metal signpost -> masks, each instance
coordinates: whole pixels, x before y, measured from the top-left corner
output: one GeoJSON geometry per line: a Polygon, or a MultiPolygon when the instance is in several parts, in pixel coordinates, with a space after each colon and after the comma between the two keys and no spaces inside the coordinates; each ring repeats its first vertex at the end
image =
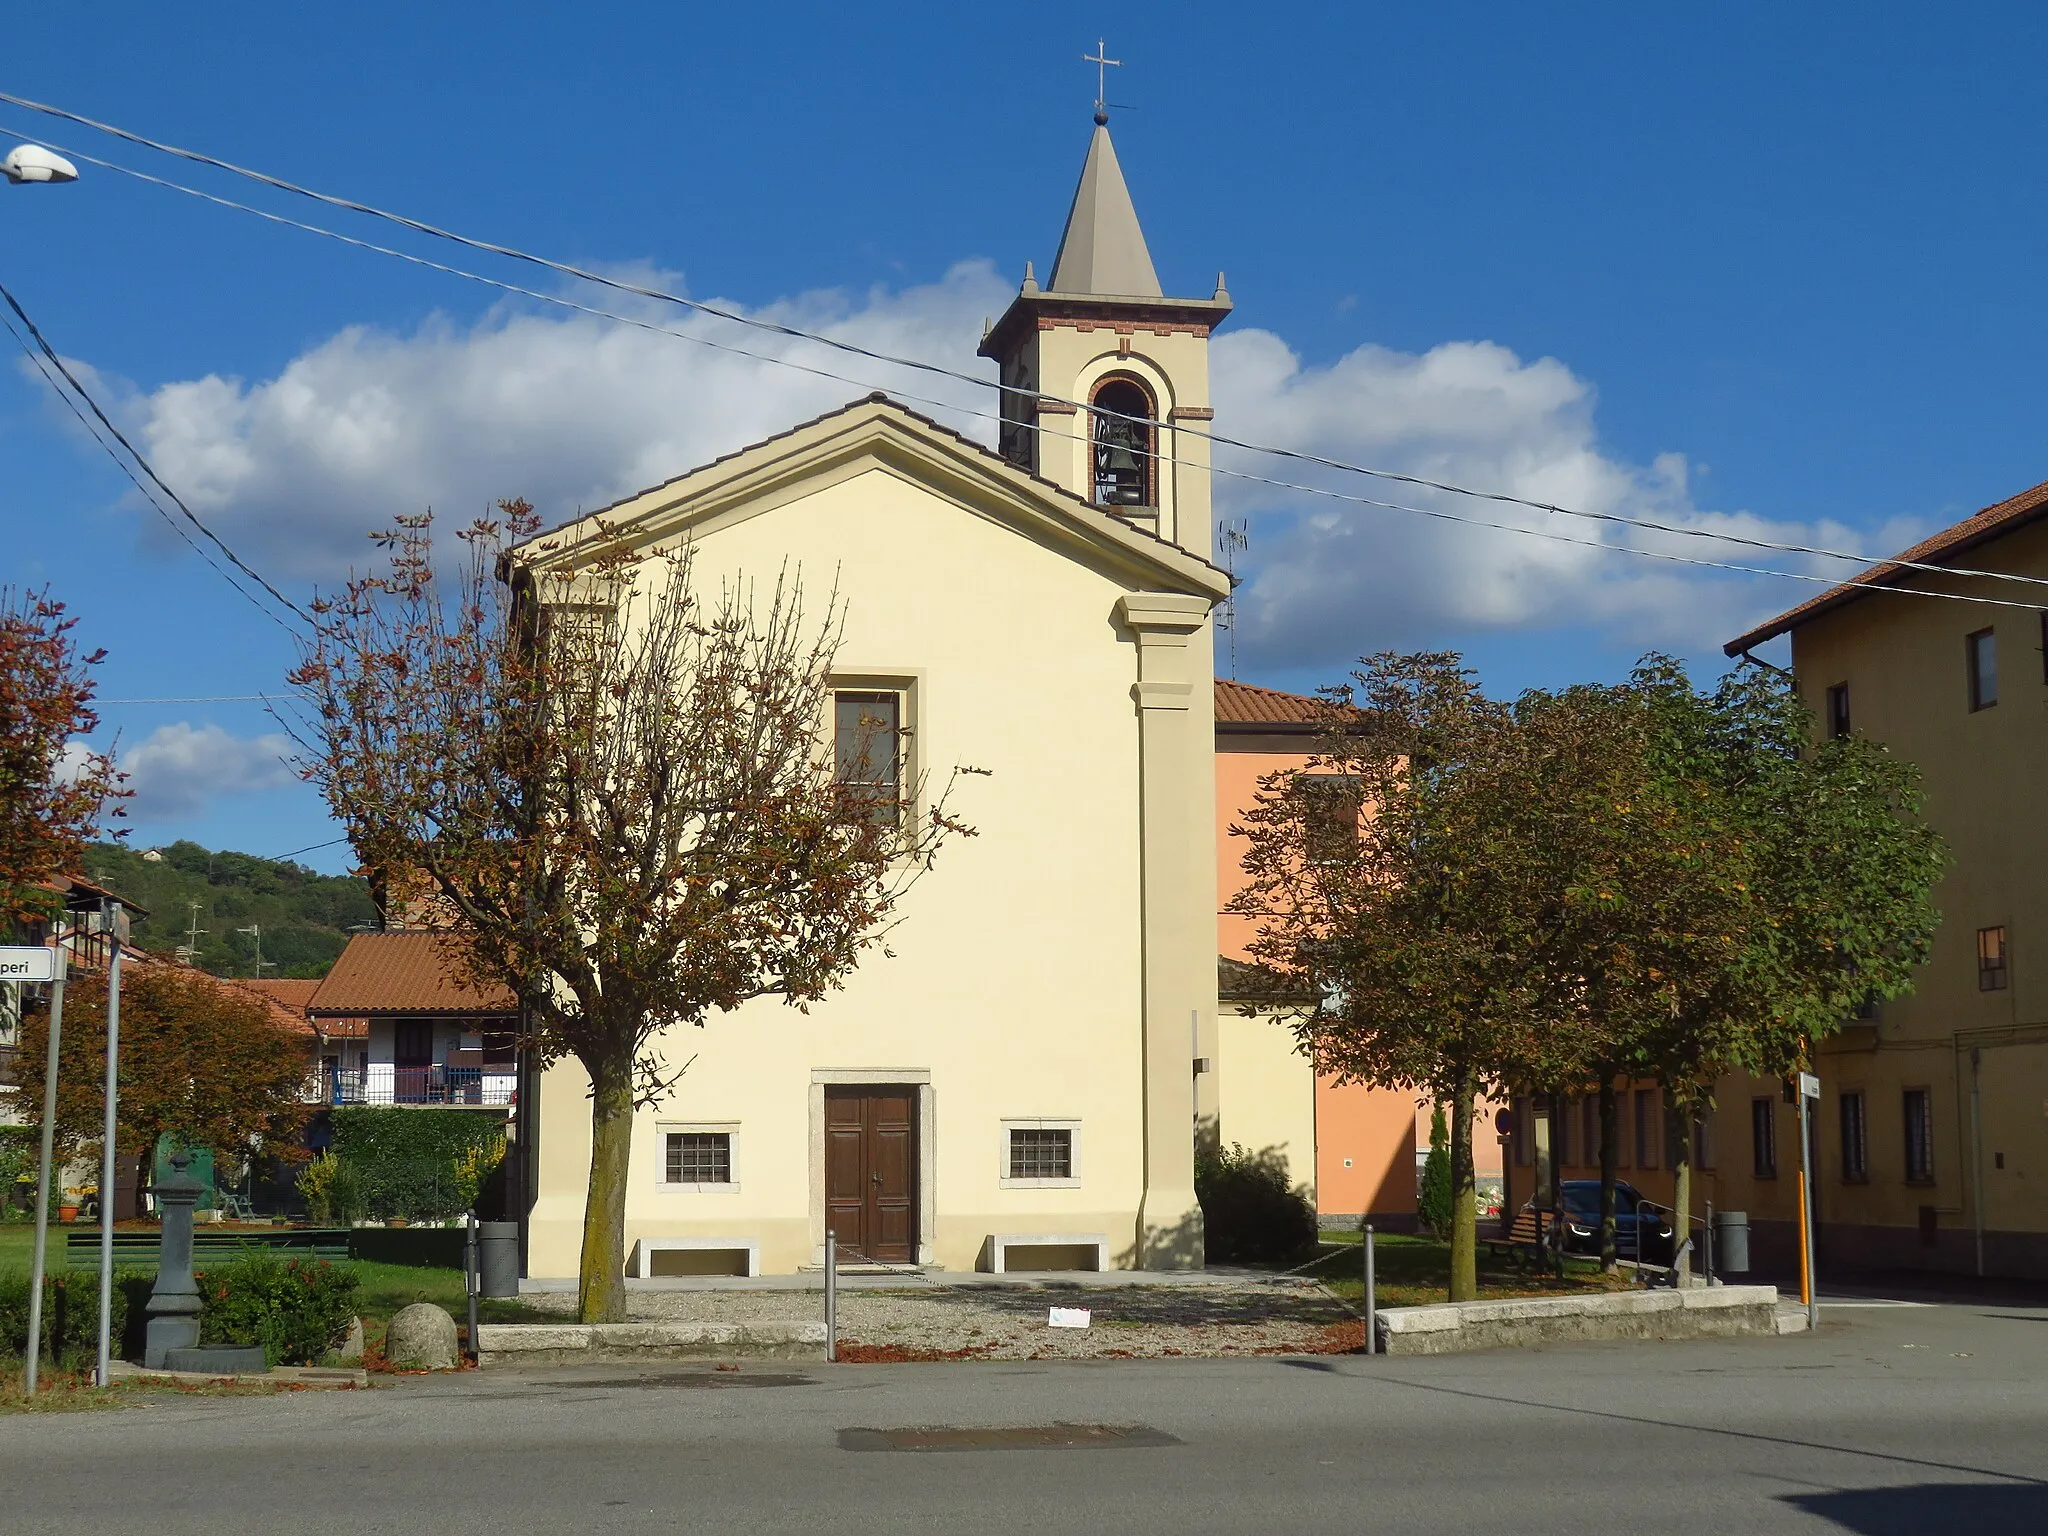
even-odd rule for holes
{"type": "Polygon", "coordinates": [[[41,1126],[24,1389],[27,1396],[36,1393],[41,1339],[42,1304],[53,1174],[53,1138],[66,966],[63,950],[38,946],[0,948],[0,978],[17,983],[50,983],[51,989],[43,1111],[41,1126]]]}
{"type": "Polygon", "coordinates": [[[110,1385],[111,1306],[117,1123],[121,947],[128,934],[127,909],[111,897],[102,905],[99,928],[108,937],[108,994],[106,1010],[107,1031],[103,1160],[99,1194],[101,1233],[97,1351],[95,1384],[103,1388],[110,1385]]]}
{"type": "Polygon", "coordinates": [[[1817,1280],[1814,1263],[1814,1228],[1811,1107],[1820,1097],[1820,1081],[1814,1074],[1802,1070],[1798,1075],[1798,1088],[1801,1153],[1799,1224],[1802,1298],[1807,1307],[1809,1332],[1818,1330],[1817,1280]]]}

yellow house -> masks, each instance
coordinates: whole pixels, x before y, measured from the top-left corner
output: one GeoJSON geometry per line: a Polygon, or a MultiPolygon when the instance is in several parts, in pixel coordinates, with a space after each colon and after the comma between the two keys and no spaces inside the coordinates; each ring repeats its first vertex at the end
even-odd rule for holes
{"type": "MultiPolygon", "coordinates": [[[[629,1275],[792,1271],[821,1263],[829,1223],[850,1260],[970,1268],[1199,1267],[1204,1253],[1191,1150],[1203,1044],[1216,1038],[1217,977],[1211,612],[1229,588],[1211,556],[1208,444],[1179,425],[1209,421],[1207,341],[1230,301],[1163,295],[1107,132],[1099,118],[1049,286],[1028,275],[981,345],[1004,384],[999,446],[993,451],[877,393],[606,508],[514,552],[533,570],[574,568],[603,524],[649,553],[693,542],[699,587],[799,563],[813,591],[836,585],[846,613],[835,683],[898,729],[910,777],[984,767],[954,806],[977,830],[911,891],[890,946],[808,1014],[762,999],[660,1042],[669,1072],[690,1064],[664,1102],[636,1118],[625,1223],[629,1275]]],[[[549,1068],[520,1104],[533,1167],[527,1269],[535,1279],[576,1275],[590,1142],[587,1080],[573,1060],[549,1068]]]]}
{"type": "MultiPolygon", "coordinates": [[[[1824,731],[1863,733],[1921,768],[1929,820],[1946,841],[1952,863],[1935,896],[1944,920],[1914,990],[1821,1046],[1818,1065],[1823,1089],[1816,1128],[1819,1255],[1822,1265],[1929,1269],[2003,1276],[2048,1276],[2048,825],[2038,813],[2048,740],[2048,594],[1994,577],[1913,570],[1902,561],[2048,579],[2048,483],[1997,504],[1728,643],[1732,656],[1789,633],[1798,689],[1824,731]],[[1985,601],[1929,600],[1938,592],[1985,601]]],[[[1766,1247],[1781,1247],[1796,1212],[1797,1116],[1776,1082],[1723,1084],[1718,1122],[1718,1204],[1764,1216],[1766,1247]]]]}

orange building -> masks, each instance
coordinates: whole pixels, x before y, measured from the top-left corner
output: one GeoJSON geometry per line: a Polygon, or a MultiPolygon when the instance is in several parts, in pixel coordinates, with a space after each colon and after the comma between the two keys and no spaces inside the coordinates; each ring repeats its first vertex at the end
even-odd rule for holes
{"type": "MultiPolygon", "coordinates": [[[[1319,1075],[1314,1084],[1314,1187],[1318,1212],[1327,1215],[1370,1215],[1376,1222],[1395,1227],[1412,1222],[1416,1208],[1417,1154],[1427,1148],[1428,1117],[1414,1092],[1343,1084],[1319,1075]]],[[[1244,843],[1229,831],[1255,799],[1262,779],[1272,773],[1306,771],[1316,751],[1317,700],[1228,680],[1215,683],[1217,830],[1219,908],[1226,907],[1247,879],[1240,864],[1244,843]]],[[[1231,1012],[1231,962],[1243,962],[1255,930],[1252,919],[1219,910],[1219,952],[1223,962],[1222,1006],[1231,1012]]],[[[1480,1176],[1498,1178],[1501,1157],[1487,1106],[1474,1133],[1480,1176]]]]}

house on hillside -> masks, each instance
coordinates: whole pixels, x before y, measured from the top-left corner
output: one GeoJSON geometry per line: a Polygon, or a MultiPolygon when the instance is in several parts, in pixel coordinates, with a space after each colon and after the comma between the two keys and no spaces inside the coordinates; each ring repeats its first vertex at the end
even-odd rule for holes
{"type": "Polygon", "coordinates": [[[319,1093],[328,1105],[507,1106],[515,1100],[518,1003],[508,989],[474,987],[463,980],[448,935],[430,931],[393,930],[355,934],[324,980],[319,981],[303,1007],[317,1038],[319,1093]]]}
{"type": "MultiPolygon", "coordinates": [[[[512,579],[579,568],[608,537],[650,554],[691,542],[700,588],[796,563],[845,603],[836,689],[861,708],[836,712],[862,739],[840,759],[866,767],[875,718],[892,734],[904,783],[969,763],[984,769],[952,807],[976,828],[908,895],[889,945],[808,1013],[762,999],[658,1042],[675,1090],[637,1116],[624,1217],[631,1273],[796,1269],[821,1262],[829,1226],[850,1260],[975,1269],[1201,1266],[1204,1232],[1192,1176],[1198,1066],[1217,1019],[1212,613],[1230,584],[1211,558],[1208,337],[1232,310],[1228,295],[1167,297],[1157,277],[1106,127],[1097,124],[1048,286],[1031,273],[980,342],[1004,386],[993,449],[883,395],[871,395],[553,530],[510,554],[512,579]]],[[[530,1275],[566,1278],[577,1274],[590,1143],[588,1083],[577,1062],[559,1061],[521,1101],[522,1134],[538,1137],[527,1231],[530,1275]]]]}
{"type": "MultiPolygon", "coordinates": [[[[2048,740],[2048,618],[2027,589],[1991,576],[1914,570],[1906,562],[2048,579],[2048,483],[1985,508],[1883,563],[1728,642],[1731,657],[1789,635],[1797,688],[1824,733],[1866,735],[1921,769],[1927,819],[1946,841],[1952,863],[1935,896],[1944,921],[1912,992],[1849,1024],[1820,1047],[1816,1193],[1820,1263],[2048,1279],[2048,829],[2036,813],[2048,740]],[[1979,603],[1900,598],[1898,592],[1951,594],[1979,603]]],[[[1775,1081],[1730,1080],[1721,1086],[1719,1204],[1750,1209],[1767,1243],[1789,1252],[1799,1163],[1796,1109],[1775,1081]]]]}

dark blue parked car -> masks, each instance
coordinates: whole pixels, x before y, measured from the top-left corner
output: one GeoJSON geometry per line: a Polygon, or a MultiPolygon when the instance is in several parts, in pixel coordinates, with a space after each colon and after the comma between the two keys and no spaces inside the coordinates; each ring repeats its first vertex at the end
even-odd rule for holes
{"type": "MultiPolygon", "coordinates": [[[[1616,1253],[1619,1258],[1637,1260],[1639,1222],[1646,1249],[1642,1261],[1654,1264],[1670,1264],[1673,1251],[1673,1227],[1670,1212],[1642,1204],[1643,1197],[1631,1184],[1616,1181],[1616,1253]]],[[[1565,1180],[1562,1185],[1566,1250],[1575,1253],[1598,1254],[1600,1246],[1600,1181],[1596,1180],[1565,1180]]],[[[1542,1191],[1522,1207],[1533,1221],[1538,1199],[1545,1202],[1543,1209],[1547,1212],[1548,1191],[1542,1191]]]]}

